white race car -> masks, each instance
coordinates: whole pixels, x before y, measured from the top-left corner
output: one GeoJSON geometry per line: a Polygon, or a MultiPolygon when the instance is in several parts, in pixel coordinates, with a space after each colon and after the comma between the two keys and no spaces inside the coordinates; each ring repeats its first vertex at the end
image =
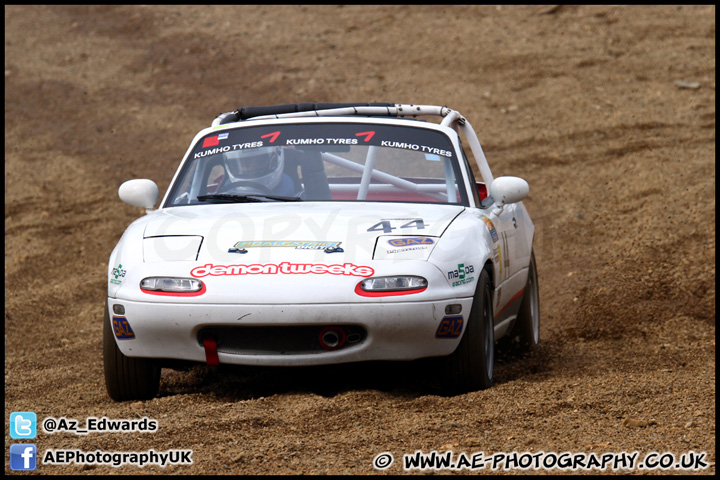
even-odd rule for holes
{"type": "Polygon", "coordinates": [[[193,139],[158,209],[153,208],[158,199],[158,185],[147,179],[129,180],[120,186],[119,197],[128,204],[145,208],[147,214],[130,224],[110,256],[104,326],[104,371],[109,396],[117,401],[153,398],[158,393],[160,370],[176,361],[265,366],[302,366],[378,360],[409,360],[437,356],[448,391],[464,392],[492,386],[495,340],[512,332],[526,348],[539,341],[539,295],[533,248],[534,226],[522,202],[529,192],[527,183],[518,177],[493,177],[476,135],[466,118],[448,107],[381,103],[303,103],[243,108],[219,116],[193,139]],[[467,142],[482,179],[475,178],[460,138],[467,142]]]}

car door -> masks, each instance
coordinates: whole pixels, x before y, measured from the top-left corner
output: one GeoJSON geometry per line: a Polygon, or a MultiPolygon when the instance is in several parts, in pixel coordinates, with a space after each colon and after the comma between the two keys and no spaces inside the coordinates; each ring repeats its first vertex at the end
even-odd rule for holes
{"type": "Polygon", "coordinates": [[[529,254],[525,239],[525,233],[522,229],[524,214],[521,204],[509,204],[503,206],[502,211],[491,207],[488,217],[495,226],[498,239],[495,245],[497,276],[495,283],[494,319],[496,325],[517,315],[522,299],[526,282],[526,265],[523,261],[529,254]]]}
{"type": "Polygon", "coordinates": [[[515,265],[513,259],[514,253],[512,249],[514,242],[515,229],[514,210],[513,205],[505,205],[499,213],[497,208],[490,208],[485,217],[490,220],[495,228],[496,235],[492,235],[494,241],[497,235],[497,240],[494,244],[495,250],[494,255],[497,260],[496,267],[497,268],[495,282],[496,288],[500,287],[513,276],[515,265]]]}

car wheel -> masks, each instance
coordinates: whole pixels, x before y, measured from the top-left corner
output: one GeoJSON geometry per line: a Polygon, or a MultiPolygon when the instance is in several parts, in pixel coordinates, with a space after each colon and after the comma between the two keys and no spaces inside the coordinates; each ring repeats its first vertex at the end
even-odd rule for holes
{"type": "Polygon", "coordinates": [[[518,315],[515,329],[519,338],[519,348],[525,351],[529,350],[539,344],[539,326],[540,322],[539,299],[539,293],[536,264],[534,253],[532,253],[529,268],[527,281],[523,298],[518,315]]]}
{"type": "Polygon", "coordinates": [[[495,347],[492,300],[492,285],[487,270],[483,269],[480,274],[471,310],[463,336],[456,350],[449,356],[445,358],[445,363],[441,377],[446,387],[453,392],[469,392],[488,388],[493,385],[493,375],[495,355],[495,347]]]}
{"type": "Polygon", "coordinates": [[[103,349],[104,371],[107,392],[114,401],[141,400],[147,400],[155,397],[158,392],[161,368],[149,359],[128,357],[122,354],[116,343],[110,321],[107,303],[105,307],[103,334],[103,349]]]}

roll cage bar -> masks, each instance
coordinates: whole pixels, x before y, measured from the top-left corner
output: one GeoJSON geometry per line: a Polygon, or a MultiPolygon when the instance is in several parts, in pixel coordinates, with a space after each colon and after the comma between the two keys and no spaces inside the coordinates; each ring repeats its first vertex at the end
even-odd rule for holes
{"type": "Polygon", "coordinates": [[[494,179],[477,136],[469,122],[459,112],[444,106],[380,103],[297,103],[266,106],[259,106],[241,107],[234,111],[220,114],[212,122],[212,127],[230,123],[239,122],[251,119],[255,120],[276,119],[299,117],[346,116],[409,117],[416,118],[420,116],[435,116],[444,117],[440,124],[462,132],[466,137],[470,148],[475,158],[479,171],[488,189],[494,179]]]}

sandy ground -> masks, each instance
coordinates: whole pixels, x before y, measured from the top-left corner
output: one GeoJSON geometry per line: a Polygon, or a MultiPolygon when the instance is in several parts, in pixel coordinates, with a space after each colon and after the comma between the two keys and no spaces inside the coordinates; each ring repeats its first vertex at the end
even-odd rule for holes
{"type": "MultiPolygon", "coordinates": [[[[114,451],[193,449],[193,466],[39,466],[35,474],[402,474],[402,454],[429,452],[610,452],[669,453],[705,452],[710,468],[690,473],[715,474],[715,7],[711,6],[351,6],[5,6],[5,420],[15,411],[33,411],[43,418],[152,418],[160,423],[157,433],[37,434],[38,452],[63,448],[114,451]],[[127,225],[144,212],[120,202],[116,188],[129,178],[153,178],[164,192],[192,137],[218,114],[242,106],[301,102],[368,101],[449,105],[473,122],[495,175],[516,175],[528,180],[532,192],[525,203],[538,229],[536,243],[542,312],[541,347],[521,358],[499,346],[496,385],[489,390],[448,397],[433,390],[423,362],[285,370],[198,367],[186,372],[163,370],[159,397],[147,402],[114,403],[106,394],[102,372],[101,325],[108,256],[127,225]],[[392,453],[396,462],[384,471],[373,468],[373,459],[382,452],[392,453]]],[[[12,440],[6,428],[6,473],[11,473],[8,455],[12,440]]],[[[646,473],[608,468],[598,473],[646,473]]]]}

